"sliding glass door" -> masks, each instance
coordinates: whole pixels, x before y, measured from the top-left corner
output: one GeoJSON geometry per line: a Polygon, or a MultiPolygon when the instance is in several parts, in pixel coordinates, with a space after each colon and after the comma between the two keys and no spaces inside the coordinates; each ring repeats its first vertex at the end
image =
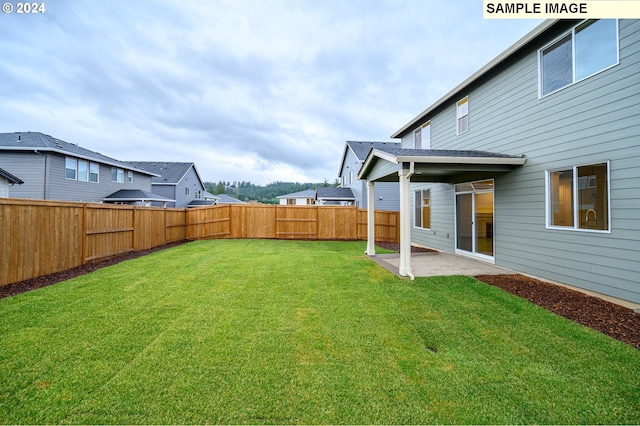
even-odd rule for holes
{"type": "Polygon", "coordinates": [[[475,182],[455,185],[456,195],[456,250],[483,257],[494,258],[494,203],[493,180],[475,182]]]}

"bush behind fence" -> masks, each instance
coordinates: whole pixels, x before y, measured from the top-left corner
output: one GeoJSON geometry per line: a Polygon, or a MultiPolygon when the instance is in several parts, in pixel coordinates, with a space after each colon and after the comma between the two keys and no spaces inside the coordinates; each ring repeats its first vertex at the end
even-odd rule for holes
{"type": "MultiPolygon", "coordinates": [[[[321,206],[283,206],[244,204],[235,204],[193,209],[181,209],[13,199],[0,199],[0,286],[65,270],[90,262],[134,251],[140,251],[178,241],[204,239],[239,238],[326,240],[367,240],[367,211],[353,207],[321,206]]],[[[399,212],[375,211],[376,241],[399,242],[399,212]]]]}

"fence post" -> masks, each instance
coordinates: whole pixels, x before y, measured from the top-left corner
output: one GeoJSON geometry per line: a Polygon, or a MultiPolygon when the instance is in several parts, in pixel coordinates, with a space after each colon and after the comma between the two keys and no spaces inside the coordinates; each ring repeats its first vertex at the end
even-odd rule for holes
{"type": "Polygon", "coordinates": [[[83,203],[82,208],[82,216],[81,237],[81,263],[83,266],[86,262],[87,254],[88,239],[87,230],[87,203],[83,203]]]}

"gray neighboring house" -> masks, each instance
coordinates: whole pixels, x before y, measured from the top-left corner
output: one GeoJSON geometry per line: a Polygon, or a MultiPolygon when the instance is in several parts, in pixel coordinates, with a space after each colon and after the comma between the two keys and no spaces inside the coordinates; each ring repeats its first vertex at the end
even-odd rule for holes
{"type": "Polygon", "coordinates": [[[330,205],[343,206],[354,206],[356,200],[350,188],[321,187],[318,187],[316,191],[316,204],[326,206],[330,205]]]}
{"type": "MultiPolygon", "coordinates": [[[[370,152],[358,177],[367,180],[371,198],[375,197],[374,181],[400,181],[401,274],[411,276],[410,243],[477,258],[528,274],[639,303],[640,290],[640,19],[613,20],[547,20],[391,135],[400,140],[402,149],[375,149],[370,152]]],[[[368,240],[367,253],[376,254],[373,242],[368,240]]]]}
{"type": "MultiPolygon", "coordinates": [[[[383,150],[389,148],[400,147],[400,142],[377,142],[355,141],[346,141],[343,153],[339,173],[340,186],[351,190],[355,200],[355,205],[361,208],[366,209],[368,205],[366,185],[366,180],[356,178],[367,156],[372,149],[376,149],[383,150]]],[[[375,182],[375,189],[376,196],[374,206],[375,210],[382,210],[399,211],[399,194],[397,182],[375,182]]]]}
{"type": "Polygon", "coordinates": [[[191,206],[203,206],[216,204],[215,197],[207,192],[194,163],[190,162],[137,161],[129,161],[128,163],[138,168],[153,173],[155,176],[151,179],[152,192],[171,199],[176,200],[168,205],[169,207],[184,208],[191,206]]]}
{"type": "MultiPolygon", "coordinates": [[[[156,174],[139,169],[132,165],[39,132],[0,133],[0,167],[12,174],[19,174],[25,183],[11,189],[11,197],[18,198],[103,203],[108,196],[122,190],[137,190],[152,192],[151,180],[156,174]]],[[[149,204],[145,199],[129,199],[126,204],[149,204]]]]}
{"type": "Polygon", "coordinates": [[[217,203],[218,205],[225,204],[247,204],[246,202],[239,200],[225,194],[216,194],[218,195],[214,195],[217,199],[217,203]]]}
{"type": "Polygon", "coordinates": [[[20,179],[12,174],[1,168],[0,169],[0,198],[5,198],[9,197],[9,190],[10,186],[23,184],[24,182],[20,179]]]}

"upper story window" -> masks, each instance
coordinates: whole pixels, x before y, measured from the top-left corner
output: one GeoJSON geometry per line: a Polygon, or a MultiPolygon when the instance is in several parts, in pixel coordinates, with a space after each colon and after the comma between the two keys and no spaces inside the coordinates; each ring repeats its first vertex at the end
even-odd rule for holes
{"type": "Polygon", "coordinates": [[[572,229],[606,231],[610,230],[609,221],[609,180],[608,163],[596,164],[566,168],[547,172],[547,227],[572,229]]]}
{"type": "Polygon", "coordinates": [[[416,149],[420,149],[422,148],[421,133],[421,127],[414,131],[414,148],[416,149]]]}
{"type": "Polygon", "coordinates": [[[349,184],[353,184],[354,180],[354,172],[352,169],[349,173],[349,184]]]}
{"type": "Polygon", "coordinates": [[[129,183],[133,183],[133,171],[127,171],[127,182],[129,183]]]}
{"type": "Polygon", "coordinates": [[[89,181],[93,183],[98,183],[99,181],[99,165],[96,163],[90,163],[89,174],[89,181]]]}
{"type": "Polygon", "coordinates": [[[89,180],[89,165],[87,161],[82,160],[78,160],[78,180],[81,181],[88,182],[89,180]]]}
{"type": "Polygon", "coordinates": [[[618,63],[619,59],[618,36],[618,21],[614,19],[604,19],[602,20],[587,20],[575,27],[568,33],[539,51],[540,96],[544,96],[597,73],[618,63]]]}
{"type": "Polygon", "coordinates": [[[65,161],[65,178],[67,179],[76,180],[77,178],[77,161],[75,158],[71,158],[67,157],[65,161]]]}
{"type": "Polygon", "coordinates": [[[65,160],[65,178],[69,180],[76,180],[84,182],[91,182],[98,183],[99,166],[98,164],[74,158],[68,157],[65,160]]]}
{"type": "Polygon", "coordinates": [[[430,149],[430,141],[431,137],[430,126],[431,125],[430,121],[425,122],[427,123],[422,124],[419,128],[414,131],[414,149],[430,149]]]}
{"type": "Polygon", "coordinates": [[[124,183],[124,170],[122,169],[116,168],[112,168],[111,171],[111,181],[114,182],[120,183],[124,183]]]}
{"type": "Polygon", "coordinates": [[[467,95],[466,97],[457,102],[457,109],[456,107],[457,115],[457,134],[459,135],[467,132],[469,125],[468,117],[469,111],[468,102],[469,100],[467,95]]]}

